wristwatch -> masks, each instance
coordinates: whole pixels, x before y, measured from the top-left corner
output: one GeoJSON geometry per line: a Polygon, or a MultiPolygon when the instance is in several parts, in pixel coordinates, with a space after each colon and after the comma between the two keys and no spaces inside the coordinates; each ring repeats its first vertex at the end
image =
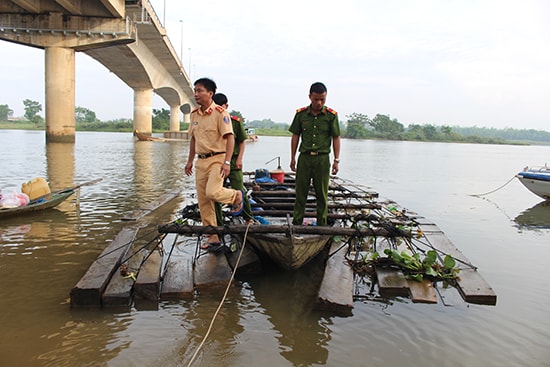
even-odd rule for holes
{"type": "Polygon", "coordinates": [[[333,160],[337,163],[339,163],[340,162],[339,158],[336,158],[333,160]]]}
{"type": "Polygon", "coordinates": [[[230,161],[224,161],[224,164],[229,165],[230,165],[230,161]]]}

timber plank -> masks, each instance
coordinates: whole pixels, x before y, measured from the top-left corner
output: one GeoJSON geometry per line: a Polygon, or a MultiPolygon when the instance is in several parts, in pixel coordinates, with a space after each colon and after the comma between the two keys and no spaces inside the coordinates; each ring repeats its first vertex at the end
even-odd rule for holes
{"type": "MultiPolygon", "coordinates": [[[[108,285],[102,295],[102,307],[117,306],[127,306],[131,305],[132,297],[132,291],[135,280],[135,278],[129,277],[125,277],[120,274],[120,266],[119,266],[116,273],[114,273],[108,285]]],[[[139,269],[146,254],[144,250],[141,250],[132,255],[132,256],[128,261],[128,271],[135,273],[134,269],[139,269]]]]}
{"type": "Polygon", "coordinates": [[[162,260],[162,256],[156,247],[151,253],[140,269],[134,287],[134,298],[139,300],[158,301],[160,293],[160,289],[161,277],[160,279],[162,260]]]}
{"type": "Polygon", "coordinates": [[[169,260],[172,255],[172,252],[178,238],[178,234],[167,234],[164,238],[161,243],[161,247],[163,255],[162,257],[161,274],[161,278],[164,278],[166,272],[167,264],[169,260]]]}
{"type": "Polygon", "coordinates": [[[347,246],[339,250],[340,243],[335,242],[331,245],[330,252],[331,255],[328,259],[325,268],[323,277],[316,301],[316,308],[322,310],[333,311],[347,315],[351,315],[351,311],[353,308],[353,288],[354,272],[345,259],[345,254],[347,250],[347,246]]]}
{"type": "Polygon", "coordinates": [[[175,299],[192,298],[194,294],[193,277],[193,264],[191,258],[179,255],[177,256],[172,256],[168,262],[165,274],[163,278],[162,286],[160,295],[161,299],[175,299]]]}
{"type": "Polygon", "coordinates": [[[231,269],[225,256],[221,254],[205,253],[200,255],[196,260],[193,272],[195,287],[199,290],[222,286],[226,286],[231,278],[231,269]]]}
{"type": "Polygon", "coordinates": [[[475,268],[468,266],[470,262],[462,253],[445,235],[436,225],[427,225],[421,227],[426,237],[432,246],[446,254],[453,256],[457,260],[457,265],[461,267],[458,275],[457,288],[463,299],[467,302],[477,304],[492,305],[496,305],[497,298],[496,294],[492,288],[475,268]]]}
{"type": "Polygon", "coordinates": [[[420,303],[437,304],[438,302],[437,295],[435,290],[431,281],[425,278],[422,282],[416,282],[418,281],[408,279],[407,283],[410,290],[411,299],[413,303],[420,303]]]}
{"type": "Polygon", "coordinates": [[[91,265],[85,274],[70,292],[70,303],[72,307],[88,306],[97,307],[101,307],[101,296],[113,274],[118,268],[119,263],[128,250],[135,239],[139,228],[131,227],[127,227],[122,229],[111,243],[91,265]]]}
{"type": "Polygon", "coordinates": [[[379,291],[380,295],[384,297],[389,296],[409,296],[410,293],[406,278],[405,277],[401,270],[383,267],[376,267],[375,269],[378,282],[379,291]]]}
{"type": "Polygon", "coordinates": [[[146,215],[149,214],[167,203],[175,198],[180,194],[180,190],[176,190],[164,194],[160,196],[157,200],[149,204],[142,208],[138,209],[127,215],[121,218],[122,221],[136,221],[140,219],[146,215]]]}

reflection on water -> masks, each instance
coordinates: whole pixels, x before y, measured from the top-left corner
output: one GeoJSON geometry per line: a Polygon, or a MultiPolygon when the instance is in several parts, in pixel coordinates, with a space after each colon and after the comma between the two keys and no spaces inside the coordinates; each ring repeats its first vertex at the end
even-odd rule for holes
{"type": "MultiPolygon", "coordinates": [[[[356,301],[351,318],[316,313],[312,307],[320,276],[313,263],[295,273],[270,272],[260,276],[248,276],[230,291],[194,366],[374,366],[437,365],[454,366],[545,365],[550,347],[550,324],[546,315],[550,297],[544,277],[549,248],[547,244],[549,206],[543,202],[525,210],[533,196],[514,182],[490,197],[499,207],[469,195],[499,186],[534,156],[547,156],[549,147],[490,146],[459,144],[359,141],[343,140],[339,176],[368,186],[436,222],[478,268],[499,295],[497,307],[464,304],[457,293],[449,292],[445,305],[416,305],[400,298],[383,305],[356,301]],[[519,231],[508,219],[516,217],[514,223],[537,231],[519,231]],[[426,175],[424,167],[430,167],[433,174],[426,175]],[[492,175],[486,175],[487,167],[492,167],[492,175]],[[538,254],[528,258],[524,253],[538,254]]],[[[77,133],[76,144],[44,143],[44,132],[0,131],[0,189],[20,188],[20,184],[34,177],[46,177],[53,191],[99,178],[103,181],[81,189],[79,201],[73,196],[54,209],[26,217],[3,219],[0,223],[0,366],[181,366],[187,363],[202,341],[224,291],[204,292],[192,300],[161,302],[158,307],[91,310],[69,308],[69,293],[91,264],[126,223],[120,218],[154,201],[165,192],[181,188],[184,197],[149,215],[143,232],[154,233],[156,224],[170,221],[177,211],[194,200],[194,177],[187,177],[183,172],[188,152],[188,142],[136,142],[130,133],[77,133]]],[[[261,137],[259,142],[248,144],[244,162],[247,171],[263,167],[275,156],[281,156],[281,166],[288,170],[289,140],[283,137],[261,137]]]]}
{"type": "Polygon", "coordinates": [[[537,228],[546,229],[550,228],[550,201],[542,201],[534,206],[521,212],[514,220],[520,227],[533,227],[537,228]]]}

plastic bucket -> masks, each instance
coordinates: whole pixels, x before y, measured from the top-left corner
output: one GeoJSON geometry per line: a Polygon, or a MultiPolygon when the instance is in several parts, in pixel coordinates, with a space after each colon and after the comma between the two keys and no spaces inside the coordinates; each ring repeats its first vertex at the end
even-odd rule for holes
{"type": "Polygon", "coordinates": [[[281,170],[276,170],[274,171],[270,171],[270,175],[272,179],[276,180],[277,182],[282,183],[284,182],[284,178],[285,172],[281,170]]]}

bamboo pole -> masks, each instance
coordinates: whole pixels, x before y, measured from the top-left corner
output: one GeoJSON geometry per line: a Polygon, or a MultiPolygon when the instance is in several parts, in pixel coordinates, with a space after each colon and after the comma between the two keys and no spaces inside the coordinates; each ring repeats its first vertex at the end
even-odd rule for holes
{"type": "Polygon", "coordinates": [[[248,231],[251,234],[272,234],[279,233],[289,235],[290,227],[293,234],[328,235],[360,236],[363,237],[370,236],[393,237],[411,237],[410,233],[396,229],[391,232],[383,228],[353,228],[324,226],[272,225],[250,225],[212,226],[188,225],[183,225],[174,223],[158,225],[158,233],[176,233],[186,235],[221,234],[243,234],[248,231]]]}

